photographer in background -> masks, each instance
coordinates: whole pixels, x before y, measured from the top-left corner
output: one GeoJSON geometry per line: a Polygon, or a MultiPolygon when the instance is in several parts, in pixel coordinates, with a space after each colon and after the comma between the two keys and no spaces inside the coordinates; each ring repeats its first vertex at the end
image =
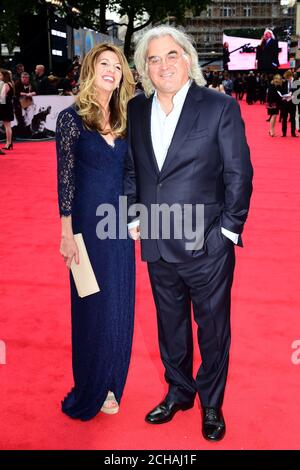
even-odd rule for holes
{"type": "Polygon", "coordinates": [[[30,80],[30,75],[26,72],[22,72],[21,75],[20,79],[15,82],[15,97],[19,99],[22,99],[22,97],[31,97],[36,95],[36,88],[34,84],[30,80]]]}
{"type": "Polygon", "coordinates": [[[40,65],[36,65],[35,69],[35,73],[34,73],[32,78],[38,95],[44,95],[53,94],[51,85],[47,76],[45,72],[45,66],[41,64],[40,65]]]}

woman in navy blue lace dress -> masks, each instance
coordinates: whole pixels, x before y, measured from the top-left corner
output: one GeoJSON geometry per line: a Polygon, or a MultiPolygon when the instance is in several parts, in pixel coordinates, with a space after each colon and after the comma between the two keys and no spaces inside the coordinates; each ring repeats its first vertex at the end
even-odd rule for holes
{"type": "Polygon", "coordinates": [[[100,204],[110,204],[115,211],[117,222],[119,217],[119,198],[123,193],[123,165],[127,148],[126,137],[126,106],[134,91],[134,81],[124,55],[119,49],[110,44],[101,44],[89,51],[82,64],[80,81],[81,89],[74,106],[66,109],[59,114],[57,124],[58,190],[62,232],[60,252],[69,268],[73,258],[80,263],[77,245],[72,235],[81,232],[100,288],[99,292],[83,298],[79,297],[71,274],[72,346],[72,357],[74,386],[62,403],[62,410],[70,417],[88,421],[100,411],[113,414],[118,411],[127,375],[131,350],[133,327],[135,269],[134,264],[134,248],[132,239],[119,237],[117,224],[117,236],[99,239],[96,230],[101,218],[96,213],[100,204]]]}

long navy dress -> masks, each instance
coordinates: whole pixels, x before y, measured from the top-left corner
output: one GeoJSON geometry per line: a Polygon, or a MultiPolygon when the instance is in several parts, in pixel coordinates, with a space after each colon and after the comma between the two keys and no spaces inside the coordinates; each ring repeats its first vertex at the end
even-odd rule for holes
{"type": "Polygon", "coordinates": [[[58,115],[57,125],[58,186],[59,208],[61,216],[72,216],[73,234],[82,233],[94,272],[100,287],[100,292],[83,298],[79,297],[71,274],[72,346],[72,356],[74,387],[62,402],[62,411],[71,417],[86,420],[93,418],[100,410],[106,398],[108,391],[113,391],[118,402],[120,403],[128,371],[132,343],[135,281],[134,248],[132,239],[98,239],[95,228],[101,219],[96,213],[97,207],[103,203],[110,203],[115,207],[117,218],[119,214],[119,196],[123,194],[123,167],[127,146],[126,140],[117,138],[114,147],[108,144],[99,132],[86,130],[74,107],[69,107],[58,115]]]}

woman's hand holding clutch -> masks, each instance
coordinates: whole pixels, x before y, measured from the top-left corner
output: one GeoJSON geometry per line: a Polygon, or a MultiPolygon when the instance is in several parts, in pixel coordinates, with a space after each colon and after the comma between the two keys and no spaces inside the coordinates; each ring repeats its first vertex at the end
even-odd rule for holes
{"type": "Polygon", "coordinates": [[[76,264],[79,264],[79,253],[78,248],[73,235],[71,236],[66,236],[62,235],[60,247],[60,253],[63,257],[65,262],[68,269],[70,269],[70,268],[73,258],[75,259],[76,264]]]}

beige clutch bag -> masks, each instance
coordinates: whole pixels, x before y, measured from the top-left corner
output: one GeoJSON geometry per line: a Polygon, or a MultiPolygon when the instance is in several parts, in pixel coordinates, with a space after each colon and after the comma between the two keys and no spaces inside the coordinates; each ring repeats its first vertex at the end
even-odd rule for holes
{"type": "Polygon", "coordinates": [[[82,234],[79,233],[74,235],[75,240],[79,251],[79,264],[77,265],[73,257],[71,265],[71,269],[73,277],[77,290],[79,297],[85,297],[101,291],[98,284],[92,267],[89,258],[83,238],[82,234]]]}

